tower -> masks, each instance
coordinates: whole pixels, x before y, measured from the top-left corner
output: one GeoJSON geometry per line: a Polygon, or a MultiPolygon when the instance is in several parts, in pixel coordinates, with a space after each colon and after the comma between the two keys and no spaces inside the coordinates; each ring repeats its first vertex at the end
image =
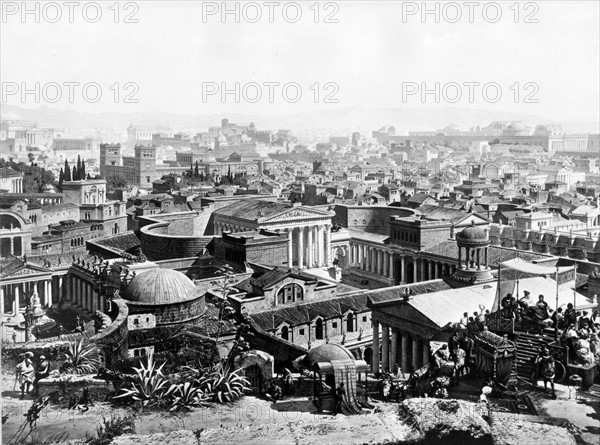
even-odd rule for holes
{"type": "Polygon", "coordinates": [[[144,188],[152,188],[152,182],[160,178],[157,169],[156,152],[157,150],[155,146],[150,146],[136,145],[134,149],[135,153],[135,176],[139,185],[144,188]]]}

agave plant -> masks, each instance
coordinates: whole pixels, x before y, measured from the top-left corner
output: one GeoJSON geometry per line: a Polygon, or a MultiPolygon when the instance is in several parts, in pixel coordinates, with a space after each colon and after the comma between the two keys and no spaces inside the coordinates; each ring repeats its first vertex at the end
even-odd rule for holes
{"type": "Polygon", "coordinates": [[[95,345],[90,343],[91,344],[83,345],[83,338],[78,342],[71,342],[69,345],[69,349],[65,352],[66,358],[63,367],[72,371],[78,374],[91,373],[95,372],[97,370],[99,363],[96,350],[95,345]]]}
{"type": "Polygon", "coordinates": [[[199,378],[198,383],[199,388],[206,394],[210,394],[210,398],[214,401],[221,403],[227,403],[235,400],[242,396],[249,386],[249,382],[244,376],[239,374],[242,370],[240,369],[233,371],[230,363],[225,362],[217,365],[209,372],[199,378]]]}
{"type": "Polygon", "coordinates": [[[123,393],[113,398],[116,399],[123,398],[142,403],[143,406],[150,406],[157,405],[165,401],[172,391],[170,387],[170,383],[163,374],[162,369],[166,363],[157,366],[153,359],[153,355],[149,355],[145,366],[143,362],[139,368],[134,367],[136,374],[135,381],[130,383],[130,388],[123,388],[123,393]]]}
{"type": "Polygon", "coordinates": [[[205,394],[200,388],[196,387],[190,382],[184,382],[186,383],[173,385],[169,389],[168,393],[173,399],[170,411],[174,411],[180,409],[188,410],[192,407],[203,406],[207,406],[211,396],[205,394]]]}

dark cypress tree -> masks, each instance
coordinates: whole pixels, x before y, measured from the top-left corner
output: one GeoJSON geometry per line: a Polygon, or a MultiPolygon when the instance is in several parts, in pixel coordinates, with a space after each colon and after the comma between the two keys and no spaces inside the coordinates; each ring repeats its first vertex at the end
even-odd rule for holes
{"type": "Polygon", "coordinates": [[[78,179],[78,174],[76,166],[74,165],[72,169],[72,175],[73,181],[79,180],[78,179]]]}
{"type": "Polygon", "coordinates": [[[228,166],[228,171],[227,178],[229,183],[231,184],[232,182],[231,170],[231,166],[228,166]]]}
{"type": "Polygon", "coordinates": [[[72,181],[71,172],[71,170],[67,160],[65,160],[64,171],[64,181],[72,181]]]}
{"type": "Polygon", "coordinates": [[[79,175],[81,181],[82,180],[86,179],[86,173],[85,160],[82,160],[81,163],[81,170],[79,171],[79,175]]]}
{"type": "Polygon", "coordinates": [[[199,177],[199,165],[197,159],[195,163],[195,168],[194,173],[195,177],[199,177]]]}
{"type": "Polygon", "coordinates": [[[59,189],[62,189],[62,185],[64,181],[64,173],[63,168],[60,169],[58,185],[59,189]]]}
{"type": "Polygon", "coordinates": [[[81,180],[81,168],[82,170],[81,161],[80,155],[78,155],[77,162],[77,174],[73,176],[73,180],[81,180]]]}

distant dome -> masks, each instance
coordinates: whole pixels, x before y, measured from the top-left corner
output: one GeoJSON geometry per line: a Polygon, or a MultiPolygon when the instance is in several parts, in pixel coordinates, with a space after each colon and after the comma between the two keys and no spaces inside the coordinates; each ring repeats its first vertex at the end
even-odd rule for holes
{"type": "Polygon", "coordinates": [[[197,298],[197,291],[193,282],[187,277],[183,273],[173,270],[157,268],[140,274],[134,277],[127,286],[124,293],[123,298],[132,302],[136,302],[148,304],[171,304],[193,299],[197,298]]]}
{"type": "Polygon", "coordinates": [[[485,242],[490,242],[486,232],[481,228],[474,225],[474,222],[472,222],[472,226],[466,228],[457,234],[457,239],[459,242],[464,244],[475,243],[479,244],[485,242]]]}
{"type": "Polygon", "coordinates": [[[308,354],[302,359],[302,365],[306,368],[311,368],[315,363],[322,362],[328,362],[332,360],[355,360],[355,358],[349,350],[342,346],[337,344],[325,344],[310,350],[308,354]]]}

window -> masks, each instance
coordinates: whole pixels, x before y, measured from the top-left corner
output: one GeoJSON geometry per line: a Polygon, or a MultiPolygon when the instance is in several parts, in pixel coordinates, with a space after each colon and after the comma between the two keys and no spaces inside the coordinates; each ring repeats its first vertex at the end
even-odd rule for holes
{"type": "Polygon", "coordinates": [[[362,319],[363,322],[367,322],[367,316],[363,316],[362,319]]]}
{"type": "Polygon", "coordinates": [[[299,335],[304,336],[305,334],[305,330],[303,329],[299,329],[299,335]]]}
{"type": "Polygon", "coordinates": [[[337,322],[332,322],[332,327],[333,329],[337,329],[337,322]]]}
{"type": "Polygon", "coordinates": [[[139,319],[137,318],[133,320],[133,324],[135,325],[139,325],[139,319]]]}
{"type": "Polygon", "coordinates": [[[348,332],[354,332],[354,321],[355,319],[354,314],[350,313],[349,313],[347,317],[346,330],[348,332]]]}
{"type": "Polygon", "coordinates": [[[150,183],[150,176],[147,176],[146,178],[146,182],[149,183],[150,183]]]}
{"type": "Polygon", "coordinates": [[[287,326],[284,326],[281,331],[281,338],[285,340],[289,340],[289,330],[287,326]]]}
{"type": "Polygon", "coordinates": [[[323,323],[322,319],[318,319],[316,323],[315,330],[315,338],[318,340],[322,340],[323,338],[323,323]]]}
{"type": "Polygon", "coordinates": [[[277,304],[289,303],[297,301],[303,301],[303,290],[301,286],[292,282],[291,284],[286,285],[280,289],[277,295],[277,304]]]}

